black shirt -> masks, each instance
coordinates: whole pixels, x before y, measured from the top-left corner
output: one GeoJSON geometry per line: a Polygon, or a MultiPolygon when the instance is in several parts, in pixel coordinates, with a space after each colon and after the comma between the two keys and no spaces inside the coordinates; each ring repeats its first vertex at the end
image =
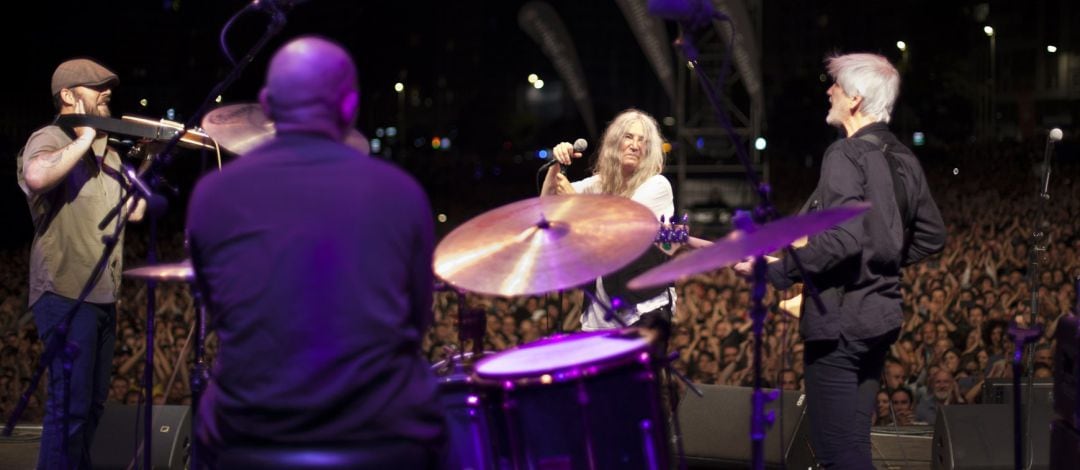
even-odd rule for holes
{"type": "MultiPolygon", "coordinates": [[[[850,137],[836,141],[825,152],[818,184],[801,212],[811,212],[859,202],[871,202],[871,208],[864,214],[810,237],[807,246],[796,250],[820,294],[827,312],[821,312],[809,298],[804,301],[800,329],[804,340],[838,339],[841,335],[848,339],[863,339],[878,336],[900,327],[903,320],[899,284],[900,268],[941,251],[945,241],[945,228],[939,210],[930,193],[923,170],[914,154],[895,137],[884,123],[874,123],[860,129],[850,137]],[[868,133],[876,135],[899,161],[898,176],[904,183],[908,207],[913,219],[905,226],[899,211],[890,168],[881,148],[858,137],[868,133]],[[905,229],[911,242],[904,246],[905,229]]],[[[769,264],[768,279],[779,288],[787,288],[802,279],[793,261],[786,259],[769,264]]]]}

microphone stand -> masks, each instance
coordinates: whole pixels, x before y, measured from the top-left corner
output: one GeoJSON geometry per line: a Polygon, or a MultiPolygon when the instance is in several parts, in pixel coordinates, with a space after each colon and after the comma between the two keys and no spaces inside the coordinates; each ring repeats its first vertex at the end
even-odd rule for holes
{"type": "MultiPolygon", "coordinates": [[[[711,19],[728,20],[721,14],[713,12],[706,22],[680,23],[680,36],[674,43],[691,63],[718,122],[722,125],[732,142],[736,153],[746,172],[747,180],[756,193],[759,201],[753,213],[754,222],[765,223],[781,216],[771,201],[771,187],[760,179],[731,124],[729,116],[722,111],[723,107],[713,83],[698,62],[698,52],[689,33],[704,24],[711,24],[711,19]]],[[[766,394],[761,388],[760,352],[765,310],[761,303],[766,284],[764,255],[755,256],[753,282],[754,288],[755,301],[752,317],[755,346],[754,369],[754,389],[752,397],[751,429],[750,436],[752,443],[752,469],[759,470],[764,469],[764,441],[767,430],[774,420],[774,412],[765,413],[764,406],[777,398],[777,393],[766,394]]],[[[809,277],[796,251],[789,244],[785,251],[800,273],[806,290],[820,312],[827,315],[827,310],[821,300],[818,292],[809,277]]],[[[725,59],[724,69],[728,65],[725,59]]]]}
{"type": "MultiPolygon", "coordinates": [[[[272,37],[276,36],[284,28],[286,21],[286,13],[273,2],[265,2],[269,11],[271,19],[265,32],[242,59],[236,63],[228,75],[215,86],[192,115],[164,146],[140,175],[146,174],[152,185],[156,186],[159,182],[158,173],[163,160],[167,165],[171,153],[187,130],[196,126],[214,101],[239,78],[244,69],[253,61],[256,54],[266,46],[272,37]]],[[[152,381],[152,343],[154,310],[154,281],[148,281],[147,288],[147,336],[146,369],[145,373],[147,405],[145,414],[144,437],[142,448],[144,469],[151,469],[152,413],[152,390],[150,385],[152,381]]],[[[152,218],[148,256],[148,261],[152,263],[156,261],[155,245],[156,233],[156,223],[152,218]]],[[[190,463],[191,468],[198,469],[200,464],[193,453],[190,463]]],[[[249,11],[255,8],[254,3],[246,6],[243,11],[249,11]]],[[[193,422],[198,418],[193,416],[193,422]]]]}
{"type": "MultiPolygon", "coordinates": [[[[1024,410],[1028,409],[1027,420],[1030,421],[1031,392],[1034,380],[1032,347],[1042,333],[1042,323],[1038,317],[1039,307],[1040,265],[1044,264],[1047,253],[1048,223],[1045,219],[1046,206],[1050,200],[1049,187],[1054,138],[1048,137],[1044,155],[1043,170],[1040,180],[1035,220],[1036,226],[1032,232],[1029,271],[1029,281],[1031,293],[1029,321],[1026,326],[1021,326],[1014,320],[1008,329],[1008,335],[1013,338],[1015,346],[1012,364],[1013,372],[1013,422],[1014,444],[1014,468],[1018,470],[1025,468],[1024,459],[1025,440],[1030,450],[1030,422],[1024,422],[1024,410]],[[1028,358],[1026,368],[1028,374],[1027,393],[1022,401],[1021,391],[1022,357],[1026,353],[1028,358]]],[[[1034,456],[1029,452],[1029,458],[1034,456]]]]}

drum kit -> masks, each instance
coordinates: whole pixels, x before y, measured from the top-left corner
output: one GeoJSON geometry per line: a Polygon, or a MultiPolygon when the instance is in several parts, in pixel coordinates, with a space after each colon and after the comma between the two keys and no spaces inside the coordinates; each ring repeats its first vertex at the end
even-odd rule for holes
{"type": "MultiPolygon", "coordinates": [[[[449,416],[451,448],[462,468],[669,468],[674,455],[671,443],[677,441],[668,424],[674,411],[663,405],[661,374],[669,359],[655,347],[655,332],[632,327],[609,331],[558,335],[505,351],[482,356],[475,345],[482,344],[483,337],[461,338],[471,340],[475,350],[447,360],[459,363],[440,378],[441,397],[449,416]]],[[[670,235],[657,235],[659,228],[671,233],[671,224],[660,224],[646,207],[623,197],[592,195],[566,195],[535,198],[508,204],[480,215],[455,229],[440,242],[433,255],[436,276],[462,291],[506,297],[547,293],[573,288],[610,273],[631,262],[655,242],[671,241],[670,235]]],[[[636,277],[628,284],[632,289],[657,286],[776,251],[802,237],[815,234],[864,212],[865,204],[828,210],[765,224],[752,231],[737,230],[715,242],[686,243],[700,249],[675,258],[636,277]]],[[[674,229],[684,243],[688,242],[686,226],[674,229]]]]}
{"type": "MultiPolygon", "coordinates": [[[[661,375],[670,360],[656,346],[655,331],[635,328],[557,335],[497,353],[483,353],[484,312],[465,308],[465,292],[506,297],[562,292],[616,271],[638,257],[656,242],[668,254],[672,240],[698,248],[637,276],[627,286],[637,289],[661,285],[773,252],[802,237],[810,236],[862,213],[866,206],[845,207],[784,219],[751,230],[737,230],[713,243],[689,237],[685,225],[658,222],[649,209],[627,198],[602,195],[559,195],[522,200],[485,212],[453,230],[435,248],[433,263],[435,274],[460,296],[460,343],[472,342],[472,351],[458,353],[432,368],[439,370],[440,397],[448,416],[452,456],[463,468],[668,468],[673,462],[672,409],[663,405],[661,375]]],[[[204,116],[201,130],[190,131],[182,140],[191,147],[207,147],[207,139],[240,156],[273,136],[273,124],[254,102],[220,106],[204,116]]],[[[194,283],[195,277],[190,261],[141,267],[124,271],[126,277],[147,281],[194,283]]],[[[193,402],[205,384],[206,370],[202,359],[206,317],[195,289],[196,299],[195,371],[192,375],[193,402]]],[[[166,124],[125,117],[124,132],[141,125],[138,136],[170,129],[166,124]]],[[[355,130],[346,142],[366,152],[369,143],[355,130]]]]}

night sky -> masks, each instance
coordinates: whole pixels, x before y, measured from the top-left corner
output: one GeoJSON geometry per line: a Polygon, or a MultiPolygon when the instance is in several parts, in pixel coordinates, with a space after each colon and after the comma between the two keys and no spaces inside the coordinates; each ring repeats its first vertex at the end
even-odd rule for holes
{"type": "MultiPolygon", "coordinates": [[[[390,125],[402,128],[389,157],[415,175],[428,191],[434,210],[449,216],[440,233],[499,205],[535,196],[536,150],[585,135],[585,128],[569,96],[540,111],[524,104],[528,73],[536,73],[554,90],[562,85],[550,61],[518,25],[517,14],[523,2],[501,1],[395,2],[312,0],[298,4],[288,15],[288,25],[255,58],[238,81],[224,93],[223,104],[254,101],[271,53],[283,42],[303,34],[320,34],[344,43],[357,61],[363,94],[358,128],[369,138],[390,125]],[[429,139],[449,136],[453,144],[449,150],[432,150],[429,139]],[[405,94],[394,93],[394,82],[404,82],[405,94]]],[[[1066,1],[1010,2],[938,1],[761,1],[747,2],[762,7],[762,66],[766,104],[767,156],[776,175],[804,171],[808,156],[816,159],[837,133],[824,124],[827,82],[821,80],[823,58],[830,53],[864,51],[884,54],[901,67],[903,84],[892,127],[904,139],[916,130],[925,132],[931,146],[969,142],[974,135],[975,101],[989,74],[989,42],[981,27],[991,23],[997,32],[996,75],[1001,98],[998,139],[1044,138],[1047,127],[1064,126],[1068,140],[1075,126],[1077,97],[1045,101],[1031,92],[1045,77],[1045,44],[1056,44],[1062,54],[1078,49],[1066,26],[1075,23],[1078,9],[1066,1]],[[909,46],[905,56],[895,45],[900,39],[909,46]]],[[[91,56],[118,72],[122,84],[114,90],[113,113],[161,118],[172,108],[178,121],[186,120],[231,67],[219,48],[218,35],[228,18],[248,3],[235,0],[121,0],[105,2],[43,1],[19,4],[26,13],[4,15],[5,98],[0,106],[0,216],[6,223],[0,242],[5,247],[25,246],[32,234],[25,200],[16,184],[15,156],[31,132],[49,121],[54,113],[47,89],[56,64],[75,56],[91,56]]],[[[552,1],[578,48],[600,128],[617,112],[632,105],[660,118],[672,115],[672,107],[614,1],[552,1]]],[[[180,151],[163,172],[175,188],[164,229],[180,230],[189,189],[208,164],[197,152],[180,151]]],[[[241,57],[265,29],[268,15],[256,11],[240,18],[225,38],[234,56],[241,57]]],[[[675,137],[671,127],[663,129],[668,140],[675,137]]],[[[585,164],[571,170],[583,176],[585,164]]],[[[667,24],[672,39],[677,29],[667,24]]]]}

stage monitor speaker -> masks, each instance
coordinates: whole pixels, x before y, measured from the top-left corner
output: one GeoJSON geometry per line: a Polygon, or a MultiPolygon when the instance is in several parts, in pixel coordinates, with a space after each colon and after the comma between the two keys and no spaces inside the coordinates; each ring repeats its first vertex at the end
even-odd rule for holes
{"type": "MultiPolygon", "coordinates": [[[[130,462],[135,459],[137,469],[142,467],[141,445],[144,433],[143,419],[145,408],[132,405],[107,404],[97,429],[91,449],[91,457],[94,468],[102,470],[127,469],[130,462]]],[[[190,406],[170,405],[153,406],[153,425],[151,465],[153,469],[181,470],[186,467],[191,441],[191,410],[190,406]]]]}
{"type": "Polygon", "coordinates": [[[1071,426],[1068,421],[1060,418],[1055,420],[1051,423],[1050,452],[1050,464],[1049,468],[1052,470],[1074,470],[1080,467],[1080,432],[1071,426]]]}
{"type": "MultiPolygon", "coordinates": [[[[1014,392],[1013,382],[1011,378],[986,379],[984,383],[982,404],[999,404],[1012,405],[1014,392]]],[[[1041,378],[1033,380],[1032,387],[1032,406],[1039,405],[1053,405],[1053,380],[1049,378],[1041,378]]],[[[1024,400],[1028,387],[1028,378],[1024,377],[1021,381],[1021,399],[1024,400]]]]}
{"type": "MultiPolygon", "coordinates": [[[[1011,405],[997,404],[977,404],[973,405],[957,405],[940,407],[936,418],[931,459],[932,468],[953,470],[966,469],[1014,469],[1013,409],[1011,405]]],[[[1024,463],[1032,462],[1031,469],[1048,469],[1050,444],[1049,437],[1052,411],[1048,403],[1032,404],[1030,411],[1030,431],[1030,446],[1025,439],[1024,463]]]]}
{"type": "MultiPolygon", "coordinates": [[[[695,384],[703,393],[705,397],[699,397],[689,390],[684,395],[677,408],[685,455],[690,468],[747,468],[752,460],[751,442],[749,437],[750,425],[752,388],[701,384],[695,384]]],[[[808,426],[804,421],[805,395],[797,391],[785,391],[782,397],[766,405],[766,410],[776,410],[776,422],[769,428],[764,444],[765,464],[767,468],[806,468],[812,465],[813,459],[807,434],[808,426]],[[783,414],[778,411],[781,401],[783,405],[783,414]]]]}
{"type": "Polygon", "coordinates": [[[1065,420],[1075,429],[1080,429],[1080,407],[1077,407],[1077,400],[1080,395],[1080,348],[1080,320],[1077,316],[1065,315],[1059,319],[1055,333],[1056,344],[1053,363],[1054,389],[1054,407],[1059,417],[1065,420]]]}

